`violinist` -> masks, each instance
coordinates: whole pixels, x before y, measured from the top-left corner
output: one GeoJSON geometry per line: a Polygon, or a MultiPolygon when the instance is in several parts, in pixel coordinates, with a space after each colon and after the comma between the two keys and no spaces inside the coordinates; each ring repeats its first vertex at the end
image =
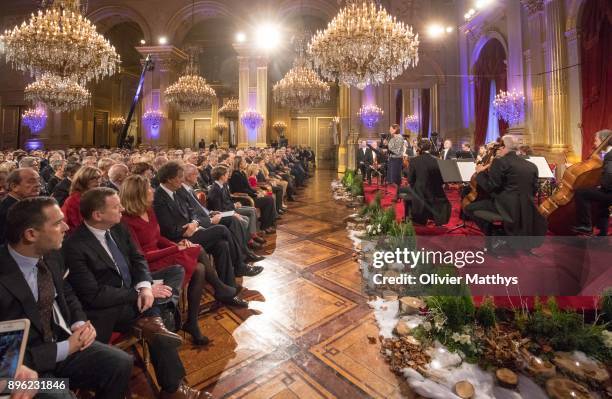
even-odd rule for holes
{"type": "Polygon", "coordinates": [[[504,219],[503,224],[505,234],[509,236],[543,236],[546,231],[546,224],[544,219],[537,210],[534,199],[538,186],[538,169],[533,163],[519,157],[516,153],[518,147],[512,136],[504,136],[501,141],[501,146],[498,150],[495,158],[488,169],[482,163],[476,166],[476,177],[478,186],[490,194],[490,198],[479,200],[467,205],[463,211],[477,224],[486,236],[491,236],[495,232],[492,222],[476,217],[474,211],[484,210],[500,214],[504,219]]]}
{"type": "MultiPolygon", "coordinates": [[[[612,202],[612,145],[607,145],[603,159],[603,170],[599,187],[578,189],[575,193],[576,207],[576,213],[578,225],[573,227],[573,230],[578,233],[586,233],[590,234],[592,232],[591,211],[592,206],[595,211],[594,213],[595,225],[599,230],[598,236],[607,236],[609,215],[608,209],[612,202]]],[[[612,130],[605,130],[596,132],[594,146],[598,147],[612,135],[612,130]]]]}

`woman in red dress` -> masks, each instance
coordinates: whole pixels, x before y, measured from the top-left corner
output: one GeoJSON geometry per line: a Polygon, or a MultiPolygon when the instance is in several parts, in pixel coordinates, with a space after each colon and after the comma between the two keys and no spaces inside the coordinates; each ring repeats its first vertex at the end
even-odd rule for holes
{"type": "Polygon", "coordinates": [[[96,167],[88,166],[83,166],[77,171],[72,179],[70,190],[70,194],[66,199],[61,208],[65,218],[65,222],[69,228],[67,234],[72,233],[82,222],[82,217],[80,211],[80,196],[90,189],[100,186],[102,171],[96,167]]]}
{"type": "Polygon", "coordinates": [[[185,278],[184,285],[188,285],[187,292],[188,317],[182,328],[191,335],[196,345],[206,345],[210,340],[201,334],[198,324],[201,297],[203,293],[206,274],[205,266],[198,261],[202,251],[201,247],[186,240],[181,241],[177,244],[167,239],[160,234],[160,228],[152,207],[154,193],[147,178],[139,175],[131,175],[123,182],[120,192],[121,203],[125,210],[121,221],[131,230],[134,241],[138,243],[151,271],[156,271],[172,265],[182,265],[185,270],[185,278]]]}

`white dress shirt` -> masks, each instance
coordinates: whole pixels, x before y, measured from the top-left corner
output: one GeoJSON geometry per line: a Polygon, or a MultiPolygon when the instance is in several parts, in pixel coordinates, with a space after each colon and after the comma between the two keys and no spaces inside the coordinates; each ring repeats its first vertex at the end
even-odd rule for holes
{"type": "MultiPolygon", "coordinates": [[[[121,272],[116,264],[111,251],[108,246],[105,235],[107,231],[95,228],[89,225],[85,221],[84,224],[92,233],[100,243],[109,256],[109,257],[115,264],[115,266],[117,271],[121,276],[121,272]]],[[[142,288],[151,288],[151,281],[142,281],[137,283],[134,287],[136,290],[140,290],[142,288]]],[[[128,258],[125,262],[129,262],[128,258]]],[[[112,240],[112,234],[111,237],[112,240]]]]}

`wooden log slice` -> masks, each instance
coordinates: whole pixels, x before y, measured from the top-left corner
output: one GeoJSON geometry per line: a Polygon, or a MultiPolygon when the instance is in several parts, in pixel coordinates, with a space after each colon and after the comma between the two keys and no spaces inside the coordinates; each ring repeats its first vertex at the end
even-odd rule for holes
{"type": "Polygon", "coordinates": [[[586,387],[566,378],[555,377],[550,379],[546,383],[546,390],[549,396],[553,399],[592,399],[594,398],[586,387]]]}
{"type": "Polygon", "coordinates": [[[463,380],[465,381],[460,381],[456,383],[454,388],[456,393],[460,398],[465,399],[470,399],[474,396],[475,392],[474,387],[470,382],[463,380]]]}
{"type": "Polygon", "coordinates": [[[559,370],[571,376],[574,376],[579,379],[597,384],[602,384],[608,380],[610,376],[603,364],[594,360],[586,362],[578,361],[569,353],[565,352],[556,352],[553,361],[559,370]]]}
{"type": "Polygon", "coordinates": [[[518,375],[510,369],[505,368],[501,368],[496,371],[496,377],[499,384],[503,387],[513,389],[517,387],[518,383],[518,375]]]}

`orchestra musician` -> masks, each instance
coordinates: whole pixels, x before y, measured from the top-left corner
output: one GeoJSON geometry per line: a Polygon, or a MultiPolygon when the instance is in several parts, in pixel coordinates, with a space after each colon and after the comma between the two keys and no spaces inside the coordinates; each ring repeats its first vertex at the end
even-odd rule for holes
{"type": "Polygon", "coordinates": [[[388,143],[387,181],[392,184],[396,184],[396,196],[395,200],[398,200],[399,189],[401,185],[402,171],[404,148],[404,139],[400,133],[400,127],[397,123],[390,126],[389,132],[393,135],[392,136],[388,143]]]}
{"type": "Polygon", "coordinates": [[[443,225],[449,222],[451,212],[451,205],[447,198],[443,188],[444,182],[436,158],[430,154],[431,147],[431,143],[428,139],[423,139],[420,144],[419,155],[411,159],[408,171],[408,180],[409,182],[408,197],[405,201],[405,218],[410,216],[413,222],[419,224],[427,225],[428,220],[433,220],[437,226],[443,225]]]}
{"type": "Polygon", "coordinates": [[[364,182],[367,178],[368,184],[371,184],[371,170],[370,166],[372,165],[372,149],[368,148],[366,140],[361,140],[360,147],[357,151],[357,155],[356,157],[358,166],[364,180],[364,182]]]}
{"type": "MultiPolygon", "coordinates": [[[[607,236],[609,220],[609,208],[612,203],[612,145],[607,145],[603,159],[603,169],[599,187],[578,189],[575,193],[576,206],[576,210],[578,225],[573,227],[574,232],[585,233],[591,234],[592,230],[591,207],[595,211],[593,217],[595,220],[595,225],[599,230],[598,236],[607,236]]],[[[612,130],[607,129],[596,132],[594,146],[598,147],[612,135],[612,130]]]]}
{"type": "Polygon", "coordinates": [[[450,139],[446,139],[443,143],[443,149],[440,154],[441,158],[441,159],[445,160],[456,159],[457,157],[455,152],[452,147],[452,142],[450,139]]]}
{"type": "Polygon", "coordinates": [[[385,181],[386,159],[385,149],[378,149],[378,142],[374,141],[371,145],[367,145],[372,152],[372,163],[370,166],[370,178],[372,173],[379,176],[378,180],[380,184],[385,181]]]}
{"type": "MultiPolygon", "coordinates": [[[[468,217],[475,221],[484,234],[489,237],[494,234],[494,224],[486,220],[478,217],[473,213],[478,210],[484,210],[500,214],[503,219],[503,230],[507,236],[543,236],[547,228],[545,219],[541,216],[536,207],[534,198],[538,187],[538,171],[535,165],[517,155],[517,144],[511,136],[503,136],[502,141],[502,146],[487,171],[480,163],[476,168],[478,186],[490,194],[490,198],[479,200],[467,205],[464,210],[468,217]]],[[[526,249],[539,245],[538,240],[525,240],[526,249]]],[[[493,243],[488,239],[488,245],[493,243]]]]}

